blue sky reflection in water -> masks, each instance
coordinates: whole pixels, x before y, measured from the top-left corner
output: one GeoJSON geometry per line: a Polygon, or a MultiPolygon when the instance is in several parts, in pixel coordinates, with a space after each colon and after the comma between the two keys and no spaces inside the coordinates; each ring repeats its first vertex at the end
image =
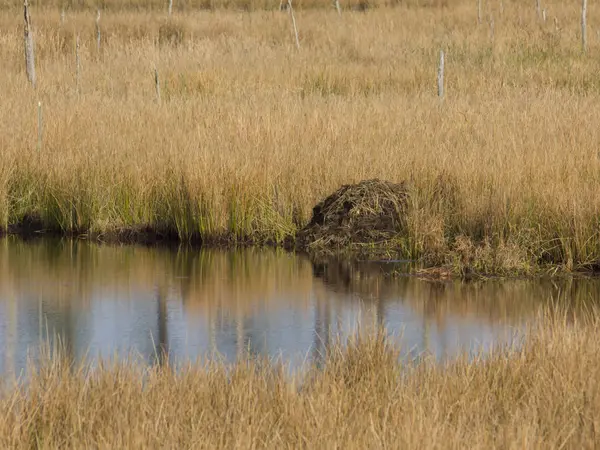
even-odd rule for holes
{"type": "Polygon", "coordinates": [[[544,303],[560,297],[569,302],[594,301],[600,292],[598,281],[530,281],[520,280],[473,283],[423,281],[412,277],[395,278],[384,275],[391,268],[381,264],[335,262],[317,265],[306,258],[275,250],[206,251],[128,246],[103,246],[64,240],[38,240],[27,242],[4,238],[0,244],[0,374],[17,373],[25,367],[28,353],[35,358],[40,340],[58,333],[75,358],[136,354],[152,362],[160,348],[167,349],[172,362],[205,356],[216,350],[230,363],[247,353],[275,358],[281,356],[296,369],[306,360],[319,360],[329,343],[352,334],[358,326],[367,331],[380,323],[401,340],[404,351],[413,358],[428,351],[441,362],[464,352],[506,344],[533,322],[544,303]]]}

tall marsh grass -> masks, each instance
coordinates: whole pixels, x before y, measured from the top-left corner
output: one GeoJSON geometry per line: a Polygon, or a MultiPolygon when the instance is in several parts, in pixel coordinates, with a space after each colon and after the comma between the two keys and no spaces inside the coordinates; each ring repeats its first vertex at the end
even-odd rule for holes
{"type": "MultiPolygon", "coordinates": [[[[457,0],[444,6],[435,2],[411,2],[360,13],[305,9],[296,1],[302,52],[297,52],[287,13],[179,10],[183,2],[175,2],[172,18],[167,18],[167,2],[122,10],[108,1],[102,9],[101,55],[96,47],[95,8],[67,9],[63,26],[59,6],[31,7],[36,46],[37,90],[28,86],[23,60],[22,9],[8,2],[0,11],[0,84],[3,88],[0,124],[0,226],[5,229],[35,218],[47,230],[97,236],[148,229],[186,241],[284,243],[308,221],[313,205],[343,184],[376,177],[393,181],[410,180],[413,188],[407,228],[399,231],[398,246],[403,257],[419,259],[431,266],[447,265],[460,273],[530,273],[543,265],[569,271],[596,268],[600,259],[600,133],[595,120],[600,115],[599,42],[590,31],[586,54],[581,54],[581,6],[552,0],[545,3],[549,21],[538,21],[534,8],[514,2],[484,4],[494,18],[494,40],[490,40],[488,27],[477,27],[477,6],[470,1],[457,0]],[[444,104],[437,98],[436,75],[440,47],[445,49],[444,104]],[[44,104],[43,152],[36,150],[36,105],[44,104]],[[157,105],[154,66],[160,75],[161,102],[157,105]]],[[[600,10],[591,6],[586,13],[589,28],[600,22],[600,10]]]]}
{"type": "Polygon", "coordinates": [[[598,441],[600,402],[598,353],[600,340],[598,319],[591,313],[573,323],[563,313],[546,317],[546,326],[528,338],[522,348],[499,350],[486,358],[460,359],[441,366],[428,362],[399,366],[397,349],[389,345],[384,333],[358,337],[332,348],[322,369],[310,368],[301,376],[290,377],[278,362],[252,359],[228,366],[219,362],[187,364],[176,370],[166,365],[146,366],[135,361],[75,365],[59,351],[47,352],[38,369],[32,370],[26,385],[14,385],[4,379],[0,401],[0,444],[4,448],[355,448],[391,447],[396,448],[594,448],[598,441]]]}

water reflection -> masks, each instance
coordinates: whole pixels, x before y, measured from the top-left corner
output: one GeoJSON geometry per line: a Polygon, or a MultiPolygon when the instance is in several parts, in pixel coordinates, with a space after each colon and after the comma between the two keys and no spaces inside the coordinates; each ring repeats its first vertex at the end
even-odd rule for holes
{"type": "Polygon", "coordinates": [[[355,263],[339,262],[315,264],[304,258],[274,250],[197,251],[90,245],[82,242],[39,240],[28,243],[5,238],[0,245],[0,373],[18,371],[25,367],[28,352],[35,358],[40,340],[59,335],[75,361],[85,356],[139,353],[149,361],[163,362],[203,356],[215,350],[230,362],[245,354],[273,357],[282,356],[296,366],[309,358],[320,364],[334,338],[350,336],[360,322],[361,330],[382,324],[402,338],[403,347],[414,358],[427,351],[442,360],[464,351],[508,342],[528,322],[532,322],[546,301],[559,298],[571,307],[571,314],[576,314],[582,305],[596,304],[600,293],[600,283],[592,280],[534,281],[519,280],[481,283],[431,282],[408,277],[392,278],[387,275],[392,267],[381,263],[355,263]]]}

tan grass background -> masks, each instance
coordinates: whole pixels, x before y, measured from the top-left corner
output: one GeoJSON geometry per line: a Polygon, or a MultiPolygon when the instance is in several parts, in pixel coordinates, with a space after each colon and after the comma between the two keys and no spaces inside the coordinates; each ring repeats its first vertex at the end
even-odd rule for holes
{"type": "Polygon", "coordinates": [[[508,1],[484,1],[482,25],[477,25],[476,2],[457,0],[446,5],[411,2],[357,13],[346,6],[340,18],[333,8],[297,9],[301,49],[296,51],[289,14],[271,11],[177,9],[169,20],[165,9],[118,8],[107,2],[101,14],[101,52],[96,51],[95,7],[67,8],[62,26],[59,6],[31,7],[35,33],[38,86],[35,92],[27,83],[24,64],[21,9],[7,4],[0,12],[0,45],[2,104],[0,111],[0,219],[5,228],[37,215],[46,228],[95,234],[147,227],[185,239],[200,235],[205,241],[221,239],[281,242],[309,220],[312,206],[342,184],[377,177],[393,181],[410,180],[414,189],[407,230],[399,230],[399,252],[432,265],[449,265],[462,272],[528,272],[545,263],[568,270],[594,267],[600,258],[598,129],[600,78],[600,9],[589,6],[588,54],[581,53],[579,2],[545,2],[547,22],[537,18],[534,5],[508,1]],[[446,98],[442,105],[435,90],[439,49],[446,50],[446,98]],[[75,39],[79,34],[81,67],[79,93],[76,84],[75,39]],[[38,101],[43,110],[43,143],[38,153],[38,101]],[[160,75],[161,103],[157,102],[154,83],[154,66],[160,75]],[[493,40],[488,21],[494,20],[493,40]]]}

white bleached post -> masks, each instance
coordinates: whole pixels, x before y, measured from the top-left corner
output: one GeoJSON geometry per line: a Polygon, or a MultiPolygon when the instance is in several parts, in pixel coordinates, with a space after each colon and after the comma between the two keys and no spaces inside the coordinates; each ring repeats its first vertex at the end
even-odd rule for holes
{"type": "Polygon", "coordinates": [[[538,19],[542,18],[541,17],[541,0],[536,0],[536,14],[538,19]]]}
{"type": "Polygon", "coordinates": [[[76,38],[76,44],[75,48],[76,58],[76,84],[77,94],[81,93],[80,92],[80,75],[81,71],[80,62],[80,40],[79,33],[76,38]]]}
{"type": "Polygon", "coordinates": [[[97,10],[96,23],[95,21],[96,29],[96,33],[97,49],[98,53],[100,53],[101,45],[101,36],[100,23],[99,25],[101,14],[100,9],[97,10]]]}
{"type": "Polygon", "coordinates": [[[482,0],[478,0],[477,3],[477,14],[478,24],[481,24],[482,20],[482,0]]]}
{"type": "Polygon", "coordinates": [[[547,20],[547,10],[545,7],[542,11],[542,18],[543,22],[546,22],[547,20]]]}
{"type": "Polygon", "coordinates": [[[335,0],[335,6],[338,13],[338,15],[342,16],[341,15],[341,8],[339,0],[335,0]]]}
{"type": "Polygon", "coordinates": [[[445,59],[445,55],[443,50],[440,50],[440,55],[438,73],[437,81],[438,83],[438,97],[441,99],[445,98],[444,97],[444,73],[445,59]]]}
{"type": "Polygon", "coordinates": [[[65,22],[65,18],[66,16],[64,8],[61,11],[60,18],[60,22],[61,26],[63,26],[65,22]]]}
{"type": "Polygon", "coordinates": [[[170,16],[172,15],[173,1],[174,0],[169,0],[168,5],[168,15],[170,16]]]}
{"type": "Polygon", "coordinates": [[[586,52],[587,48],[587,0],[582,0],[581,26],[582,40],[582,49],[584,53],[586,52]]]}
{"type": "Polygon", "coordinates": [[[288,0],[288,4],[290,13],[292,19],[293,29],[295,36],[296,45],[298,50],[300,50],[300,46],[298,30],[296,22],[295,16],[292,5],[292,0],[288,0]]]}
{"type": "Polygon", "coordinates": [[[25,21],[24,34],[25,55],[26,63],[26,73],[29,81],[35,89],[36,83],[36,78],[35,63],[34,50],[33,33],[29,11],[28,0],[24,0],[24,23],[25,21]]]}

